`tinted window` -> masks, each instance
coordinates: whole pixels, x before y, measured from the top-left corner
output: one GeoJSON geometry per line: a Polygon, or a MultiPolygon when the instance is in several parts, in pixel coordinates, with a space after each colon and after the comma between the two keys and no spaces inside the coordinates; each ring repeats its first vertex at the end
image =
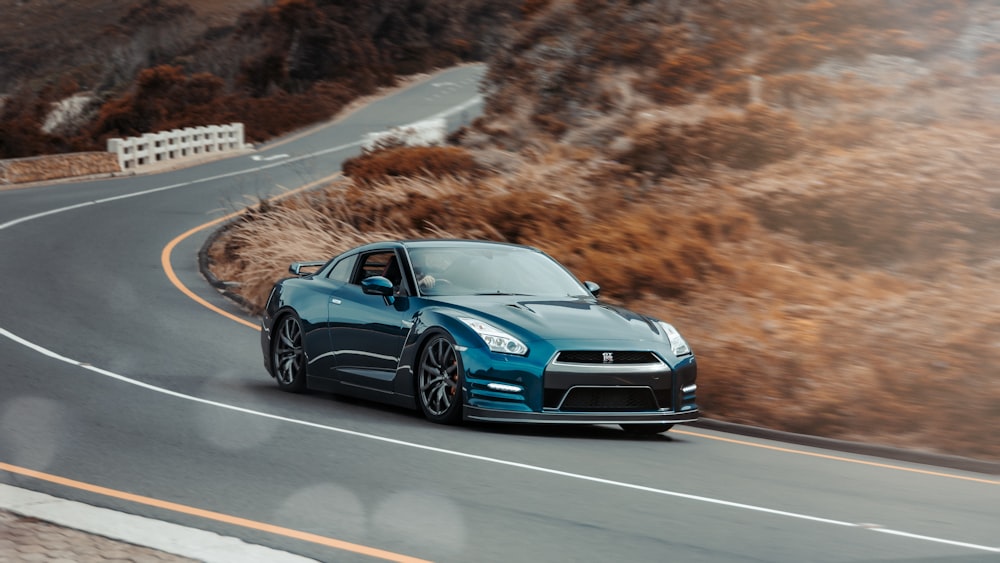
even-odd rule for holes
{"type": "Polygon", "coordinates": [[[355,284],[360,284],[363,279],[375,276],[383,276],[389,279],[396,285],[399,283],[399,268],[393,251],[380,251],[361,256],[361,266],[352,281],[355,284]]]}
{"type": "Polygon", "coordinates": [[[423,295],[452,295],[505,294],[560,297],[589,295],[586,289],[563,267],[544,254],[529,249],[498,247],[451,247],[410,249],[409,254],[418,286],[423,295]]]}
{"type": "Polygon", "coordinates": [[[335,264],[328,275],[328,278],[338,281],[347,282],[349,281],[357,256],[353,255],[345,258],[335,264]]]}

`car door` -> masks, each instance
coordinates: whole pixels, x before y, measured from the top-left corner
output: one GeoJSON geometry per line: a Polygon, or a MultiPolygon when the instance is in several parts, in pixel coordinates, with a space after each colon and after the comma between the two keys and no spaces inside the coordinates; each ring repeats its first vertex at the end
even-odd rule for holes
{"type": "Polygon", "coordinates": [[[390,393],[393,391],[399,358],[410,323],[411,316],[408,283],[401,267],[402,261],[393,249],[365,253],[360,256],[350,281],[333,294],[328,305],[330,333],[335,354],[334,363],[335,378],[342,384],[390,393]],[[397,289],[392,299],[362,292],[361,280],[373,276],[382,276],[391,280],[397,289]]]}

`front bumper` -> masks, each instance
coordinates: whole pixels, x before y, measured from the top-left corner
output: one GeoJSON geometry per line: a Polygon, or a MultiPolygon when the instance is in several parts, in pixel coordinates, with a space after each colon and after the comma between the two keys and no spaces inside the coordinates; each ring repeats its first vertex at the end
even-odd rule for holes
{"type": "Polygon", "coordinates": [[[557,424],[669,424],[695,422],[699,417],[699,411],[695,408],[681,412],[669,411],[629,412],[567,412],[547,409],[540,412],[532,412],[492,409],[467,405],[464,408],[464,419],[479,421],[542,424],[546,423],[557,424]]]}
{"type": "MultiPolygon", "coordinates": [[[[696,400],[696,362],[693,356],[672,359],[670,364],[662,360],[662,350],[656,354],[656,361],[640,363],[576,363],[559,361],[558,350],[581,349],[577,343],[547,342],[545,349],[536,343],[535,358],[493,354],[482,348],[468,348],[462,351],[462,361],[465,372],[463,418],[471,421],[536,424],[573,424],[664,425],[694,422],[700,417],[696,400]]],[[[618,359],[619,342],[588,343],[592,350],[612,350],[618,359]]]]}

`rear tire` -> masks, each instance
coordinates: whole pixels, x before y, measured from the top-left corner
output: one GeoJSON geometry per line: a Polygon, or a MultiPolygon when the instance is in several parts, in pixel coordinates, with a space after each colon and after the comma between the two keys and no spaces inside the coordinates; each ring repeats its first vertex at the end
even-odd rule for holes
{"type": "Polygon", "coordinates": [[[274,326],[271,359],[271,367],[279,388],[287,392],[298,393],[305,391],[306,387],[305,353],[304,353],[302,324],[294,314],[286,314],[274,326]]]}
{"type": "Polygon", "coordinates": [[[673,427],[673,424],[622,424],[620,426],[625,433],[633,435],[653,435],[662,433],[668,431],[673,427]]]}
{"type": "Polygon", "coordinates": [[[432,336],[423,349],[415,366],[417,399],[420,408],[426,418],[433,422],[444,424],[455,424],[461,420],[463,403],[463,384],[462,367],[453,340],[444,334],[432,336]]]}

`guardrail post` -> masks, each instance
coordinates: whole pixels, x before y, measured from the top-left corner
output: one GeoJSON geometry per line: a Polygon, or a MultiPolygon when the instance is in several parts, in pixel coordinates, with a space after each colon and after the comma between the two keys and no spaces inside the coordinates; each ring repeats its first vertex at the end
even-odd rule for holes
{"type": "Polygon", "coordinates": [[[147,133],[139,137],[117,138],[107,140],[107,151],[116,154],[121,171],[134,171],[149,166],[170,161],[188,159],[210,154],[242,150],[246,147],[244,136],[244,125],[238,122],[225,125],[200,126],[155,133],[147,133]]]}
{"type": "Polygon", "coordinates": [[[112,138],[107,140],[107,152],[115,153],[119,164],[119,168],[124,171],[126,168],[124,160],[124,146],[125,140],[118,138],[112,138]]]}

